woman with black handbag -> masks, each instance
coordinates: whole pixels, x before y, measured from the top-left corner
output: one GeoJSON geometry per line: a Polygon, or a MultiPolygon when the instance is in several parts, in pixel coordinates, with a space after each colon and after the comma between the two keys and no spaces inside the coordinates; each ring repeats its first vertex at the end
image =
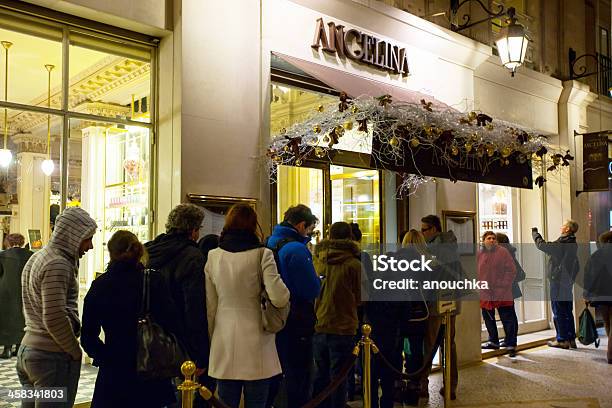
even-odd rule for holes
{"type": "MultiPolygon", "coordinates": [[[[146,379],[137,371],[137,357],[139,350],[139,323],[143,316],[143,294],[145,278],[145,272],[141,261],[144,255],[144,248],[135,235],[127,231],[117,231],[108,242],[107,246],[111,259],[104,274],[93,281],[84,301],[83,319],[81,341],[83,348],[99,369],[91,406],[95,408],[106,407],[112,408],[133,406],[144,407],[163,407],[176,402],[174,389],[170,377],[146,379]],[[104,341],[100,339],[100,329],[104,330],[104,341]]],[[[176,324],[181,321],[164,281],[155,271],[148,271],[149,313],[150,319],[163,329],[167,335],[179,339],[183,338],[183,329],[176,324]]]]}
{"type": "Polygon", "coordinates": [[[219,248],[210,250],[205,268],[206,293],[209,333],[211,341],[209,375],[217,380],[217,388],[220,399],[231,408],[238,408],[243,392],[245,408],[264,408],[268,398],[270,379],[281,373],[281,367],[275,344],[275,333],[282,329],[288,313],[289,293],[278,272],[272,251],[262,245],[260,228],[255,210],[247,204],[236,204],[228,211],[219,242],[219,248]],[[274,316],[274,311],[281,312],[287,310],[274,316]],[[265,299],[265,309],[261,303],[265,299]]]}

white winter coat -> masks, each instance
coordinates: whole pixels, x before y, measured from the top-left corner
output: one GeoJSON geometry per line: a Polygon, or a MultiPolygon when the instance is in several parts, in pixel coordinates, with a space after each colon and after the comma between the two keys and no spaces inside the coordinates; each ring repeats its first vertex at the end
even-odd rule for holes
{"type": "Polygon", "coordinates": [[[215,379],[248,380],[268,379],[282,372],[275,344],[275,335],[263,331],[260,302],[261,288],[261,270],[263,270],[263,282],[272,303],[278,307],[283,307],[289,302],[289,292],[278,273],[272,251],[266,248],[258,248],[240,252],[231,252],[218,248],[209,252],[205,268],[206,286],[206,297],[209,333],[211,341],[210,354],[209,375],[215,379]]]}

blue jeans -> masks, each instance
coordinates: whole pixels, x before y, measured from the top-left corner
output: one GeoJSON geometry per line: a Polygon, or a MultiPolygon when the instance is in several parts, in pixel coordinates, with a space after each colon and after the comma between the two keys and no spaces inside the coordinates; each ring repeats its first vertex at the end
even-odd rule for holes
{"type": "MultiPolygon", "coordinates": [[[[325,389],[341,370],[345,363],[351,355],[355,342],[353,335],[340,335],[317,333],[313,339],[314,347],[315,377],[313,387],[313,397],[317,396],[323,389],[325,389]]],[[[347,381],[343,381],[327,400],[322,402],[318,407],[325,408],[345,408],[347,396],[347,381]]]]}
{"type": "Polygon", "coordinates": [[[55,402],[22,402],[21,408],[42,408],[47,407],[60,408],[64,407],[69,408],[73,407],[76,396],[81,367],[81,361],[75,361],[69,354],[61,352],[52,352],[35,349],[25,345],[21,345],[18,352],[16,368],[20,383],[24,387],[31,387],[35,388],[46,387],[62,387],[66,389],[66,401],[61,403],[55,402]]]}
{"type": "Polygon", "coordinates": [[[551,294],[551,304],[556,332],[556,341],[567,341],[574,340],[576,337],[575,324],[573,314],[573,285],[567,285],[551,282],[550,288],[551,294]]]}
{"type": "Polygon", "coordinates": [[[244,392],[244,408],[265,408],[269,390],[270,379],[254,380],[250,381],[236,380],[229,380],[217,379],[217,387],[219,398],[227,405],[232,408],[238,408],[240,403],[242,393],[244,392]]]}

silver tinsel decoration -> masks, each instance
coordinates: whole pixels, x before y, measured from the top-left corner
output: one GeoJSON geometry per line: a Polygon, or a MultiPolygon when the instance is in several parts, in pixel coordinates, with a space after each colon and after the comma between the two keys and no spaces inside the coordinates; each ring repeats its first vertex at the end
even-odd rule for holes
{"type": "MultiPolygon", "coordinates": [[[[531,129],[522,128],[507,122],[495,120],[479,111],[463,113],[422,100],[420,104],[391,101],[391,97],[387,95],[378,98],[366,96],[319,106],[308,119],[283,130],[269,142],[266,154],[267,169],[271,181],[276,182],[278,165],[300,166],[306,158],[314,154],[318,158],[325,158],[332,163],[335,152],[334,146],[349,129],[354,137],[363,138],[362,145],[368,145],[372,137],[377,138],[382,148],[375,153],[377,163],[397,165],[414,158],[414,154],[421,149],[433,149],[432,153],[438,162],[447,165],[450,170],[458,165],[477,161],[485,174],[492,164],[509,165],[511,160],[515,160],[520,164],[531,161],[537,151],[540,158],[544,150],[550,155],[562,155],[548,143],[547,137],[531,129]]],[[[412,193],[421,185],[433,179],[422,174],[404,175],[403,182],[397,189],[397,197],[403,197],[412,193]]]]}

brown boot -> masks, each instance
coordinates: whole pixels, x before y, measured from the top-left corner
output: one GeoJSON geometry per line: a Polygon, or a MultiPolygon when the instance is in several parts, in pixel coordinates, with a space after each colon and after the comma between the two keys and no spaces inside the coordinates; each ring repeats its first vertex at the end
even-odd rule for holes
{"type": "Polygon", "coordinates": [[[548,341],[547,346],[555,348],[568,349],[570,348],[570,344],[569,341],[559,341],[555,340],[553,341],[548,341]]]}

